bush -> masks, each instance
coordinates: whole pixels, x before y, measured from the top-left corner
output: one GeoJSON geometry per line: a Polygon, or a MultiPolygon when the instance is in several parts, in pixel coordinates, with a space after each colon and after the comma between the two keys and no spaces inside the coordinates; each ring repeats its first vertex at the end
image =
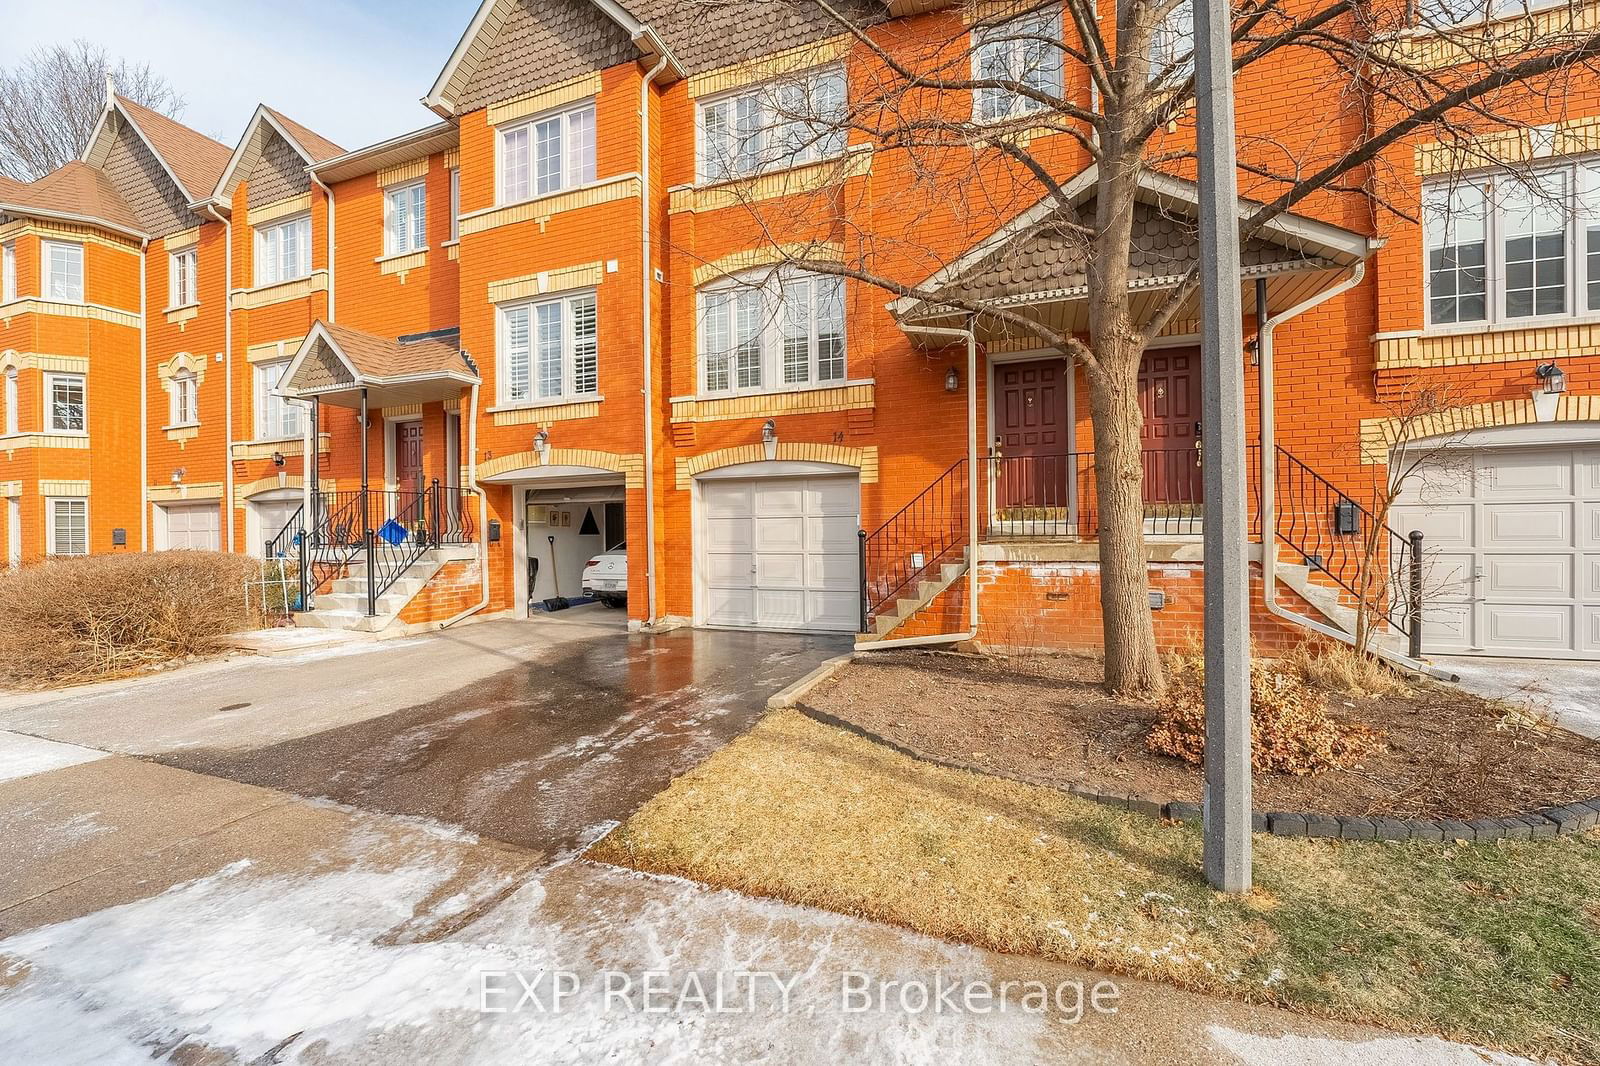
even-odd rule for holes
{"type": "MultiPolygon", "coordinates": [[[[1327,713],[1323,695],[1310,687],[1300,671],[1253,659],[1250,671],[1252,706],[1252,767],[1259,772],[1278,772],[1300,775],[1353,766],[1365,755],[1385,750],[1382,733],[1362,725],[1339,721],[1327,713]]],[[[1162,716],[1146,737],[1147,749],[1195,764],[1203,763],[1205,744],[1204,673],[1202,660],[1190,657],[1171,670],[1171,681],[1162,716]]]]}
{"type": "Polygon", "coordinates": [[[245,605],[244,582],[258,576],[259,562],[241,556],[201,551],[172,551],[152,554],[107,555],[50,560],[0,576],[0,686],[33,688],[49,687],[124,675],[173,658],[215,652],[223,635],[252,627],[258,621],[245,605]]]}

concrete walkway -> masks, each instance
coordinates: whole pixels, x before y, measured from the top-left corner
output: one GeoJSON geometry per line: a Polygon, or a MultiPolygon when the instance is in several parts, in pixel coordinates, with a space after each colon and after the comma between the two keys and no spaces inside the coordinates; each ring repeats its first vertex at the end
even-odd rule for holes
{"type": "Polygon", "coordinates": [[[1488,698],[1507,700],[1548,713],[1563,727],[1584,736],[1600,739],[1600,662],[1448,656],[1438,658],[1439,664],[1457,673],[1464,688],[1488,698]]]}

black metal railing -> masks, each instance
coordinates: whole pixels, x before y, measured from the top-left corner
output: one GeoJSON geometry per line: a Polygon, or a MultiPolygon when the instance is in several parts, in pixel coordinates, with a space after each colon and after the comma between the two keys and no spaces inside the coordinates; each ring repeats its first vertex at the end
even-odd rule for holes
{"type": "Polygon", "coordinates": [[[960,560],[969,544],[969,465],[965,458],[948,468],[922,492],[871,533],[860,532],[862,631],[867,632],[872,614],[943,564],[960,560]]]}
{"type": "MultiPolygon", "coordinates": [[[[1099,531],[1098,479],[1102,470],[1094,452],[1012,455],[995,452],[988,457],[989,514],[985,535],[998,539],[1050,537],[1094,538],[1099,531]]],[[[1198,450],[1191,448],[1144,449],[1141,454],[1144,529],[1147,534],[1163,536],[1199,535],[1203,500],[1198,450]]]]}

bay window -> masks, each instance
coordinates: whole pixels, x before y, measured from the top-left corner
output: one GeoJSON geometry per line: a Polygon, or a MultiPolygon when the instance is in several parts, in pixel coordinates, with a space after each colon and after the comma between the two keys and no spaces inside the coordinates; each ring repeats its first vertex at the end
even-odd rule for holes
{"type": "Polygon", "coordinates": [[[43,281],[43,295],[47,300],[80,303],[84,302],[84,249],[82,244],[54,241],[42,241],[41,246],[41,256],[44,274],[43,281]]]}
{"type": "Polygon", "coordinates": [[[385,218],[384,255],[395,256],[421,251],[426,248],[426,195],[425,182],[417,182],[388,189],[385,193],[385,218]]]}
{"type": "Polygon", "coordinates": [[[799,271],[783,271],[760,276],[750,276],[706,288],[699,293],[700,393],[706,395],[789,390],[814,385],[844,382],[847,377],[842,278],[799,271]]]}
{"type": "Polygon", "coordinates": [[[509,204],[574,188],[594,181],[596,177],[595,105],[591,101],[571,108],[498,129],[498,166],[500,203],[509,204]]]}
{"type": "Polygon", "coordinates": [[[846,82],[842,67],[831,67],[798,74],[775,82],[709,100],[700,105],[699,180],[720,181],[833,157],[845,151],[846,82]]]}
{"type": "MultiPolygon", "coordinates": [[[[973,50],[973,79],[1013,82],[1058,99],[1063,91],[1063,67],[1062,28],[1058,11],[1031,14],[977,30],[973,50]]],[[[974,92],[974,112],[976,120],[982,122],[1011,120],[1045,109],[1047,104],[1002,86],[988,86],[974,92]]]]}
{"type": "Polygon", "coordinates": [[[301,406],[275,393],[289,365],[289,360],[255,364],[254,370],[254,390],[257,440],[297,439],[301,434],[301,406]]]}
{"type": "Polygon", "coordinates": [[[255,285],[259,287],[289,281],[308,276],[311,272],[311,244],[310,219],[308,215],[301,216],[262,226],[256,230],[255,251],[255,285]]]}
{"type": "Polygon", "coordinates": [[[597,305],[595,292],[585,292],[554,298],[502,306],[499,311],[497,395],[499,405],[508,406],[546,400],[593,397],[597,394],[597,305]]]}

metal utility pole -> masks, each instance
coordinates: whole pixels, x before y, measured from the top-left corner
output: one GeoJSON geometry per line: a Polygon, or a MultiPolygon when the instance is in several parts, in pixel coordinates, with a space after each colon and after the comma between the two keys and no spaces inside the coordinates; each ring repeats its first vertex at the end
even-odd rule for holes
{"type": "Polygon", "coordinates": [[[1248,578],[1247,470],[1244,409],[1244,365],[1241,305],[1230,0],[1198,0],[1194,3],[1202,311],[1204,536],[1204,641],[1206,722],[1204,832],[1204,867],[1209,884],[1227,892],[1247,892],[1251,883],[1251,797],[1248,578]]]}

